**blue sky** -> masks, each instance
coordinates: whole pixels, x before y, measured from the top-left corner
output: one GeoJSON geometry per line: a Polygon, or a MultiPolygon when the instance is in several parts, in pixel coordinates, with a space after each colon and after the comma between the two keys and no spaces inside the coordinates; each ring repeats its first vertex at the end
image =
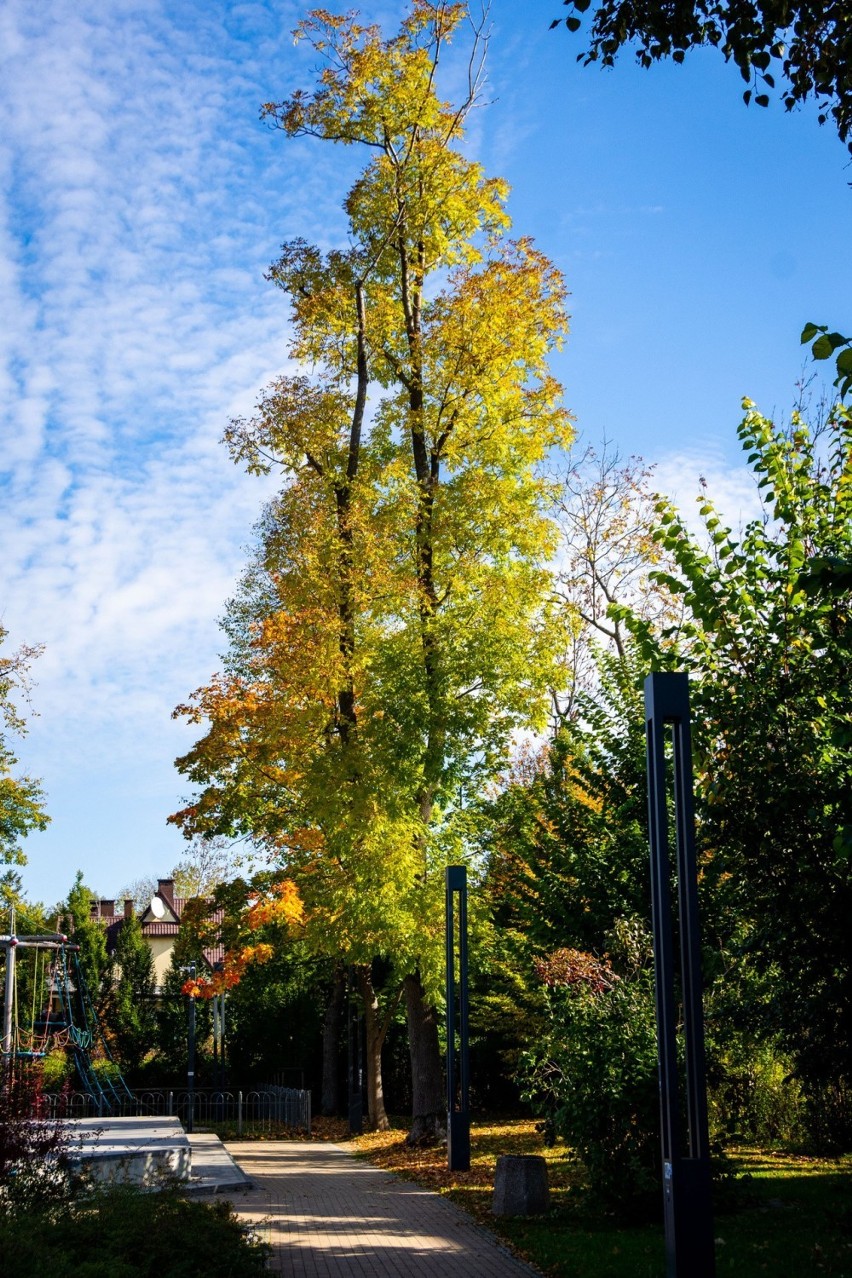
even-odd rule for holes
{"type": "MultiPolygon", "coordinates": [[[[164,822],[186,791],[171,762],[190,743],[189,729],[170,719],[172,707],[215,671],[222,642],[216,623],[236,578],[268,485],[233,469],[218,441],[230,416],[250,411],[262,386],[287,365],[287,301],[262,276],[283,240],[299,235],[330,245],[342,234],[340,204],[358,159],[306,140],[290,141],[259,123],[258,106],[311,82],[312,57],[288,35],[303,10],[299,4],[93,0],[7,0],[0,14],[0,414],[2,420],[0,617],[11,633],[7,646],[42,642],[31,731],[18,750],[23,765],[44,782],[53,824],[28,840],[24,886],[49,903],[66,894],[78,867],[104,896],[141,875],[163,875],[182,854],[182,841],[164,822]]],[[[786,412],[805,361],[797,336],[807,319],[850,330],[852,169],[834,132],[816,125],[815,112],[745,109],[738,74],[711,51],[643,73],[627,55],[612,72],[576,66],[577,38],[548,27],[559,0],[494,0],[487,107],[475,115],[467,144],[489,171],[510,179],[513,222],[563,268],[571,292],[572,336],[555,366],[585,441],[610,441],[657,464],[658,483],[688,503],[702,473],[735,520],[751,500],[735,434],[743,394],[769,412],[786,412]]],[[[400,4],[362,5],[364,15],[396,28],[400,4]]],[[[448,95],[462,67],[450,57],[445,70],[448,95]]]]}

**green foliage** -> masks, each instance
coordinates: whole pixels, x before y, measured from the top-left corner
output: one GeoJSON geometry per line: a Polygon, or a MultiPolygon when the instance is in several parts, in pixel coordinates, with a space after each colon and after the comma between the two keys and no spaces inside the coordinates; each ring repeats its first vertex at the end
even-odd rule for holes
{"type": "Polygon", "coordinates": [[[58,1093],[66,1084],[70,1086],[74,1076],[74,1063],[64,1049],[53,1049],[42,1059],[42,1073],[44,1089],[49,1093],[58,1093]]]}
{"type": "Polygon", "coordinates": [[[268,1249],[236,1217],[229,1202],[207,1204],[184,1197],[179,1188],[164,1188],[152,1193],[125,1187],[112,1187],[77,1196],[73,1203],[65,1204],[62,1212],[30,1210],[0,1218],[0,1248],[6,1273],[48,1273],[54,1278],[193,1278],[253,1278],[265,1274],[268,1249]]]}
{"type": "Polygon", "coordinates": [[[827,326],[807,323],[801,334],[801,344],[811,343],[812,356],[816,360],[823,360],[835,356],[835,366],[837,375],[834,383],[842,400],[852,391],[852,339],[837,332],[830,332],[827,326]]]}
{"type": "Polygon", "coordinates": [[[711,1140],[740,1144],[746,1143],[767,1146],[782,1144],[789,1148],[801,1144],[805,1135],[803,1122],[804,1110],[800,1084],[793,1076],[793,1065],[771,1042],[745,1044],[741,1038],[728,1034],[726,1046],[718,1048],[711,1063],[708,1105],[711,1140]]]}
{"type": "Polygon", "coordinates": [[[119,928],[113,959],[114,980],[109,1006],[107,1021],[113,1040],[113,1047],[124,1073],[134,1074],[140,1067],[152,1044],[155,1027],[153,956],[143,937],[139,918],[134,914],[122,921],[119,928]]]}
{"type": "MultiPolygon", "coordinates": [[[[14,692],[19,691],[26,697],[29,689],[29,666],[39,654],[40,649],[23,647],[9,657],[0,657],[0,720],[5,730],[0,732],[0,864],[23,864],[26,859],[20,847],[20,840],[33,831],[45,829],[49,821],[44,808],[44,795],[38,782],[27,775],[15,775],[13,771],[17,760],[8,743],[7,733],[22,735],[26,730],[26,723],[13,701],[14,692]]],[[[7,631],[0,624],[0,645],[6,639],[7,631]]]]}
{"type": "Polygon", "coordinates": [[[489,873],[496,917],[500,926],[517,925],[540,955],[570,940],[580,948],[600,949],[616,918],[649,915],[646,790],[640,666],[634,652],[623,658],[598,651],[600,683],[596,692],[579,695],[574,718],[563,722],[545,755],[505,788],[491,808],[492,829],[489,835],[489,873]]]}
{"type": "Polygon", "coordinates": [[[112,967],[107,951],[106,931],[96,918],[92,918],[91,905],[97,899],[95,893],[84,884],[82,871],[78,871],[74,883],[66,901],[62,906],[62,926],[72,941],[80,947],[78,958],[87,989],[98,1011],[111,993],[112,967]]]}
{"type": "MultiPolygon", "coordinates": [[[[188,1030],[188,998],[181,992],[190,975],[188,967],[194,963],[199,974],[207,968],[203,958],[203,946],[191,910],[189,916],[182,919],[162,988],[162,997],[157,1006],[155,1042],[162,1063],[167,1073],[181,1079],[187,1068],[188,1030]]],[[[211,1031],[212,1020],[209,1004],[204,1000],[196,998],[196,1041],[199,1054],[211,1031]]]]}
{"type": "Polygon", "coordinates": [[[268,1081],[285,1070],[316,1077],[323,1016],[334,965],[292,929],[291,915],[274,892],[280,876],[268,871],[259,871],[247,881],[239,878],[220,885],[213,894],[214,908],[223,910],[222,922],[199,922],[199,932],[208,944],[223,944],[227,956],[224,966],[224,985],[227,989],[228,1066],[233,1078],[268,1081]],[[240,979],[230,982],[227,974],[236,971],[240,979]]]}
{"type": "Polygon", "coordinates": [[[658,1203],[659,1113],[652,975],[650,967],[650,908],[644,742],[639,663],[628,642],[624,657],[597,650],[599,684],[575,699],[575,716],[565,721],[547,752],[512,781],[494,803],[488,878],[499,931],[513,951],[514,965],[545,1001],[531,1027],[533,1036],[518,1065],[520,1085],[553,1136],[562,1136],[580,1156],[594,1192],[626,1214],[641,1214],[658,1203]]]}
{"type": "MultiPolygon", "coordinates": [[[[743,94],[744,101],[767,107],[777,72],[785,79],[779,94],[788,111],[812,97],[817,98],[820,124],[832,115],[840,137],[852,150],[852,62],[850,58],[849,17],[845,0],[684,0],[674,6],[655,0],[564,0],[573,13],[563,20],[570,31],[579,31],[584,13],[592,11],[586,51],[577,60],[611,67],[623,46],[634,43],[638,62],[645,67],[666,56],[681,63],[689,49],[711,44],[736,65],[749,88],[743,94]]],[[[555,19],[550,26],[558,26],[563,19],[555,19]]]]}
{"type": "Polygon", "coordinates": [[[659,1206],[659,1093],[650,938],[639,921],[621,920],[611,941],[614,954],[607,963],[595,962],[579,951],[559,951],[540,969],[549,988],[547,1032],[522,1059],[521,1072],[525,1094],[546,1116],[548,1127],[571,1146],[583,1163],[591,1190],[606,1204],[617,1206],[622,1217],[653,1213],[659,1206]]]}
{"type": "MultiPolygon", "coordinates": [[[[660,501],[658,539],[677,565],[664,582],[684,600],[684,622],[654,635],[638,623],[632,626],[647,663],[691,670],[698,780],[697,806],[704,892],[716,950],[737,959],[727,967],[728,985],[762,979],[762,1002],[756,1009],[764,1038],[777,1041],[792,1058],[805,1095],[824,1096],[847,1097],[852,1067],[852,969],[847,931],[852,905],[852,723],[848,693],[852,671],[849,578],[831,567],[852,562],[852,421],[847,410],[838,407],[818,440],[799,417],[784,433],[749,406],[739,432],[764,498],[767,515],[736,535],[726,527],[708,496],[700,499],[707,544],[692,535],[670,503],[660,501]]],[[[834,1138],[842,1142],[852,1141],[852,1111],[835,1111],[834,1138]]]]}
{"type": "MultiPolygon", "coordinates": [[[[268,1081],[282,1071],[303,1071],[309,1086],[313,1078],[318,1079],[322,1023],[331,964],[309,952],[302,942],[278,943],[270,960],[262,965],[250,964],[239,983],[228,995],[228,1066],[238,1078],[268,1081]]],[[[266,929],[261,929],[259,940],[266,940],[266,929]]]]}

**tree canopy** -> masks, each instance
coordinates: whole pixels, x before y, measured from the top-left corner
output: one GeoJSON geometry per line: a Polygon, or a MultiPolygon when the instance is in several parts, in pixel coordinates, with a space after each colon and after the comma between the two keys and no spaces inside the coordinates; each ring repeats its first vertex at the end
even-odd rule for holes
{"type": "MultiPolygon", "coordinates": [[[[378,28],[316,10],[297,28],[326,62],[314,89],[265,106],[264,115],[287,134],[365,149],[368,164],[346,197],[348,246],[325,253],[301,240],[286,244],[270,275],[291,300],[295,372],[270,386],[252,419],[233,423],[227,438],[235,459],[256,470],[280,468],[283,484],[259,525],[257,551],[224,621],[230,642],[225,671],[181,710],[208,730],[178,765],[199,789],[195,800],[174,818],[188,834],[246,834],[263,844],[297,885],[304,903],[306,936],[326,952],[363,966],[390,955],[411,1009],[441,990],[442,865],[465,855],[463,798],[501,766],[516,728],[545,720],[553,657],[549,559],[556,543],[541,464],[552,446],[568,442],[572,425],[546,361],[567,327],[562,276],[528,239],[509,239],[505,182],[489,176],[461,150],[464,122],[478,95],[479,33],[474,35],[468,92],[456,106],[439,98],[435,78],[443,51],[467,15],[466,5],[413,2],[397,36],[384,40],[378,28]]],[[[435,1066],[431,1111],[443,1110],[434,1016],[428,1035],[435,1066]]]]}
{"type": "Polygon", "coordinates": [[[779,75],[778,92],[787,111],[813,97],[817,101],[820,124],[831,117],[843,142],[852,150],[852,17],[847,0],[680,0],[673,4],[663,0],[563,0],[571,11],[569,17],[553,19],[552,28],[564,23],[570,31],[580,31],[585,13],[591,11],[586,47],[577,60],[611,67],[623,46],[634,45],[638,62],[646,67],[667,56],[680,63],[690,49],[702,46],[716,47],[737,66],[747,86],[743,100],[767,107],[779,75]]]}

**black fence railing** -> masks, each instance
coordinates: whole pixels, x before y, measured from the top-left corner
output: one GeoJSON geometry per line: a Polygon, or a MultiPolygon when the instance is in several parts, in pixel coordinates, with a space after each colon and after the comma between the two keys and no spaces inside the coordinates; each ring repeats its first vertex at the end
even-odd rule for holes
{"type": "Polygon", "coordinates": [[[115,1105],[108,1115],[99,1101],[83,1091],[47,1093],[42,1097],[41,1113],[52,1118],[77,1118],[155,1116],[178,1117],[185,1126],[197,1130],[207,1128],[234,1128],[238,1136],[246,1132],[270,1131],[281,1126],[309,1132],[311,1127],[311,1092],[306,1090],[267,1085],[254,1090],[236,1091],[169,1089],[147,1089],[136,1091],[123,1100],[117,1113],[115,1105]]]}

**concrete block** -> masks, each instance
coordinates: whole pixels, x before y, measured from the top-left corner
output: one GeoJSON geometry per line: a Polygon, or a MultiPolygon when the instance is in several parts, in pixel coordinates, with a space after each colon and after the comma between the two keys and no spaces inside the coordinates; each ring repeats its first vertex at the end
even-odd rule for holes
{"type": "Polygon", "coordinates": [[[65,1125],[69,1138],[69,1155],[73,1163],[85,1170],[94,1180],[154,1186],[165,1177],[187,1181],[191,1174],[191,1146],[178,1119],[166,1117],[116,1118],[68,1120],[65,1125]]]}
{"type": "Polygon", "coordinates": [[[549,1202],[549,1192],[546,1161],[542,1156],[522,1155],[503,1155],[497,1161],[492,1211],[497,1216],[526,1216],[540,1214],[548,1210],[549,1202]]]}

